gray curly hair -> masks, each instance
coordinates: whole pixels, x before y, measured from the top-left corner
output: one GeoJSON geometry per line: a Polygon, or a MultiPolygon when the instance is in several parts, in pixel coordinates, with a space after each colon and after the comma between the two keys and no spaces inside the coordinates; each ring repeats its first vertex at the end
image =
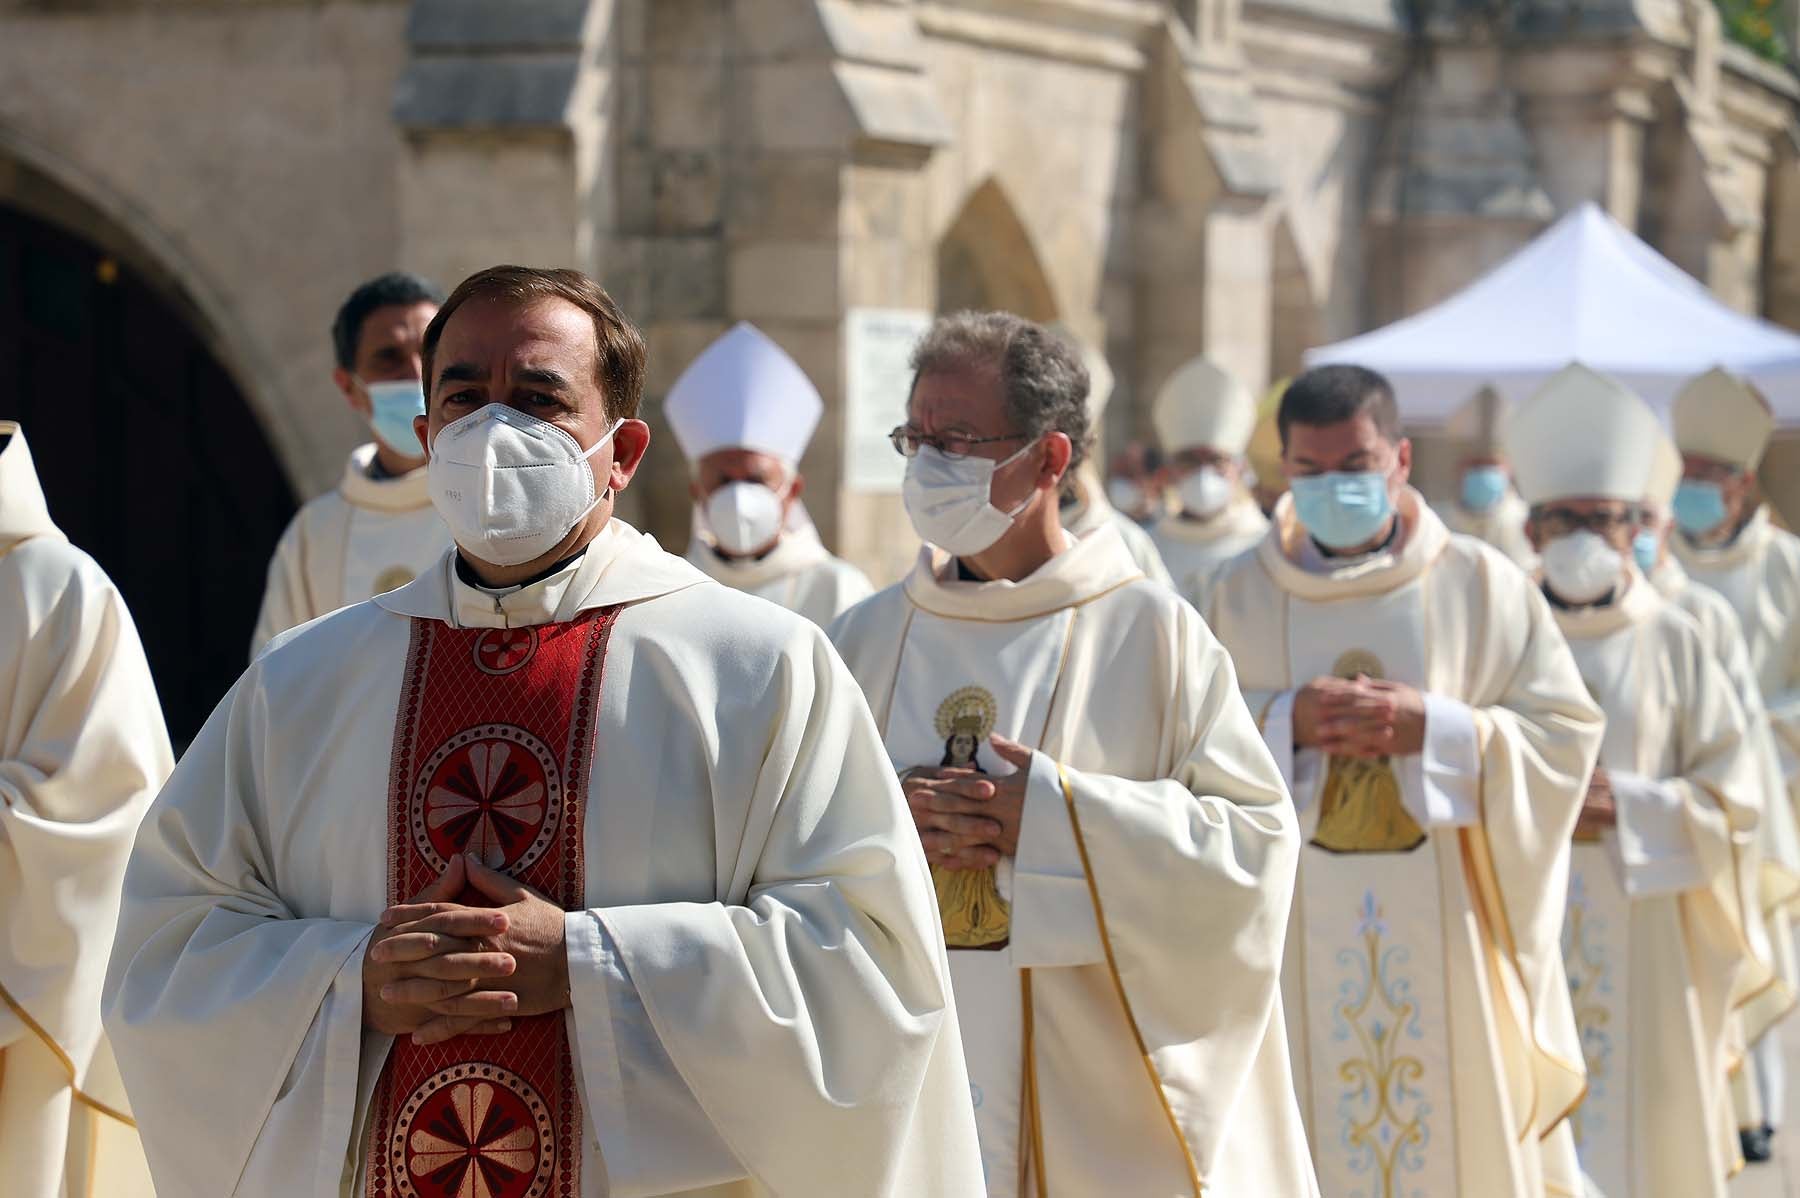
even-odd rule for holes
{"type": "Polygon", "coordinates": [[[1008,420],[1033,441],[1052,431],[1064,432],[1072,444],[1069,472],[1081,464],[1090,449],[1092,430],[1087,400],[1090,384],[1089,374],[1076,347],[1041,325],[1011,313],[962,311],[937,318],[915,347],[910,358],[914,389],[921,375],[971,369],[994,369],[1000,378],[1008,420]]]}

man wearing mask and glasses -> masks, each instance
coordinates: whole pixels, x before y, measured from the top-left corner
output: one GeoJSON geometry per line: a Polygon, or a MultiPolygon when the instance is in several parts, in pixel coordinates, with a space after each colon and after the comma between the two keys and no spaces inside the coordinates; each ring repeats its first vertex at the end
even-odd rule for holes
{"type": "Polygon", "coordinates": [[[1074,349],[1042,327],[1007,313],[963,313],[939,319],[913,351],[914,382],[894,445],[908,459],[902,499],[924,546],[909,577],[841,616],[831,634],[868,696],[933,870],[969,1062],[989,1198],[1105,1194],[1316,1194],[1294,1102],[1276,984],[1296,847],[1289,798],[1236,688],[1230,664],[1194,610],[1171,590],[1148,580],[1111,524],[1077,538],[1058,522],[1058,493],[1089,448],[1088,373],[1074,349]]]}
{"type": "Polygon", "coordinates": [[[1655,414],[1623,385],[1579,365],[1570,365],[1519,408],[1507,431],[1520,491],[1530,507],[1526,531],[1542,559],[1541,586],[1584,679],[1606,715],[1605,737],[1573,838],[1563,952],[1578,1025],[1587,1054],[1589,1093],[1567,1128],[1586,1174],[1608,1198],[1722,1198],[1741,1161],[1728,1079],[1744,1036],[1759,1037],[1777,1008],[1748,1008],[1773,980],[1758,891],[1757,843],[1764,801],[1761,744],[1728,674],[1691,618],[1662,596],[1634,565],[1632,544],[1663,436],[1655,414]]]}
{"type": "Polygon", "coordinates": [[[161,1195],[557,1196],[968,1195],[981,1187],[968,1085],[927,869],[897,784],[856,684],[815,624],[719,586],[611,514],[643,460],[651,430],[639,419],[644,343],[598,284],[574,271],[494,267],[459,285],[422,339],[431,405],[417,423],[434,501],[456,544],[414,582],[277,639],[223,700],[154,806],[134,851],[108,987],[108,1015],[161,1195]]]}
{"type": "Polygon", "coordinates": [[[265,594],[252,639],[252,655],[279,633],[344,606],[408,583],[441,555],[449,538],[428,497],[424,452],[413,426],[425,409],[421,369],[421,340],[444,297],[435,285],[416,275],[394,272],[366,281],[347,297],[333,322],[334,384],[374,437],[352,451],[338,486],[304,505],[283,533],[269,567],[265,594]]]}
{"type": "Polygon", "coordinates": [[[1397,1191],[1493,1198],[1578,1191],[1573,1159],[1546,1162],[1539,1144],[1582,1097],[1585,1072],[1559,953],[1570,838],[1603,727],[1544,599],[1529,578],[1495,549],[1449,532],[1408,481],[1412,455],[1388,381],[1363,367],[1327,366],[1303,373],[1285,391],[1277,417],[1290,493],[1277,503],[1268,537],[1225,569],[1208,597],[1207,621],[1233,656],[1246,697],[1295,796],[1303,841],[1282,981],[1298,1091],[1323,1191],[1343,1195],[1365,1187],[1372,1168],[1390,1171],[1397,1191]],[[1403,1086],[1377,1085],[1388,1061],[1406,1063],[1403,1086]]]}
{"type": "MultiPolygon", "coordinates": [[[[1766,401],[1752,386],[1722,370],[1713,370],[1689,382],[1676,398],[1673,413],[1674,440],[1683,460],[1683,475],[1671,502],[1676,531],[1668,537],[1668,549],[1693,581],[1720,593],[1736,611],[1773,736],[1789,802],[1800,799],[1800,617],[1800,539],[1774,526],[1754,475],[1772,434],[1774,419],[1766,401]]],[[[1752,1126],[1744,1142],[1752,1157],[1767,1157],[1768,1139],[1780,1126],[1785,1106],[1785,1075],[1778,1038],[1765,1036],[1756,1053],[1754,1072],[1762,1101],[1761,1124],[1752,1126]]]]}
{"type": "Polygon", "coordinates": [[[802,502],[805,481],[797,466],[824,412],[817,389],[788,354],[754,326],[742,322],[708,347],[677,380],[665,400],[664,412],[691,470],[690,493],[695,503],[694,529],[686,559],[718,582],[772,601],[823,626],[873,591],[862,571],[827,552],[802,502]]]}

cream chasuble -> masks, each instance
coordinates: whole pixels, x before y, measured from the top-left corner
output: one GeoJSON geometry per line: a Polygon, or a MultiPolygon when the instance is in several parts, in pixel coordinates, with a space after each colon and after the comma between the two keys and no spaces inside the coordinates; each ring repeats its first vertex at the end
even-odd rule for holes
{"type": "Polygon", "coordinates": [[[574,562],[533,585],[493,593],[462,582],[452,552],[413,583],[279,639],[246,673],[210,719],[148,817],[127,876],[128,900],[108,984],[108,1023],[141,1111],[160,1198],[394,1194],[417,1198],[564,1198],[961,1195],[979,1193],[977,1142],[928,871],[881,742],[853,680],[816,626],[719,587],[617,520],[574,562]],[[451,1040],[461,1056],[421,1058],[362,1028],[363,948],[393,889],[408,887],[459,843],[551,892],[573,885],[566,926],[572,1004],[556,1026],[531,1030],[550,1058],[510,1055],[502,1037],[451,1040]],[[542,697],[511,699],[514,671],[542,697]]]}
{"type": "Polygon", "coordinates": [[[1765,946],[1753,952],[1751,922],[1756,920],[1756,831],[1763,799],[1757,741],[1724,669],[1703,642],[1698,627],[1635,572],[1624,595],[1610,606],[1555,613],[1586,683],[1607,714],[1600,763],[1608,772],[1618,812],[1616,830],[1573,845],[1563,945],[1566,969],[1589,1073],[1589,1094],[1570,1121],[1584,1170],[1609,1198],[1723,1198],[1728,1176],[1741,1164],[1727,1079],[1736,1057],[1732,1015],[1773,982],[1765,946]]]}
{"type": "Polygon", "coordinates": [[[1471,512],[1455,502],[1444,503],[1437,510],[1451,532],[1472,536],[1492,546],[1526,571],[1537,569],[1537,555],[1524,531],[1530,507],[1517,492],[1510,487],[1491,511],[1471,512]]]}
{"type": "Polygon", "coordinates": [[[1233,557],[1252,548],[1266,533],[1269,523],[1249,494],[1240,492],[1225,509],[1207,520],[1189,519],[1177,512],[1160,518],[1150,529],[1151,539],[1181,594],[1192,602],[1199,602],[1214,574],[1233,557]]]}
{"type": "Polygon", "coordinates": [[[397,478],[374,479],[368,474],[376,456],[374,443],[353,450],[337,488],[306,503],[283,532],[269,567],[267,583],[251,646],[253,656],[277,634],[340,608],[406,584],[437,562],[449,543],[448,533],[429,500],[424,467],[397,478]]]}
{"type": "Polygon", "coordinates": [[[785,531],[773,550],[760,558],[729,560],[718,555],[707,541],[696,535],[691,541],[686,555],[687,561],[721,584],[762,598],[801,615],[824,628],[841,613],[873,593],[873,587],[858,568],[828,553],[809,523],[805,529],[785,531]]]}
{"type": "Polygon", "coordinates": [[[1075,473],[1071,484],[1075,498],[1073,502],[1061,510],[1061,521],[1065,529],[1079,539],[1100,528],[1110,526],[1117,530],[1138,570],[1152,581],[1173,587],[1176,581],[1161,558],[1148,532],[1112,506],[1091,463],[1084,463],[1075,473]]]}
{"type": "Polygon", "coordinates": [[[1017,856],[991,870],[939,872],[939,893],[972,1082],[989,1198],[1196,1195],[1236,1198],[1302,1198],[1315,1192],[1292,1090],[1276,983],[1296,846],[1290,802],[1235,686],[1229,662],[1193,610],[1166,588],[1146,582],[1117,533],[1105,527],[1075,542],[1023,582],[956,582],[954,560],[928,547],[907,579],[845,614],[831,632],[874,706],[894,769],[959,764],[997,775],[1011,771],[986,741],[993,731],[1035,748],[1017,856]]]}
{"type": "Polygon", "coordinates": [[[1283,971],[1283,992],[1298,1088],[1323,1191],[1330,1198],[1520,1198],[1573,1182],[1573,1160],[1548,1164],[1539,1143],[1580,1100],[1585,1078],[1559,951],[1568,844],[1602,726],[1545,603],[1527,576],[1489,547],[1451,534],[1413,490],[1403,493],[1396,547],[1335,567],[1313,550],[1283,497],[1268,538],[1216,580],[1207,620],[1231,654],[1276,758],[1292,780],[1304,841],[1283,971]],[[1394,760],[1320,759],[1316,751],[1293,749],[1291,716],[1293,691],[1322,674],[1407,681],[1426,693],[1427,734],[1423,753],[1394,760]]]}
{"type": "Polygon", "coordinates": [[[0,1189],[10,1198],[130,1198],[149,1194],[148,1171],[100,1019],[101,985],[118,918],[124,865],[141,818],[174,762],[141,643],[122,597],[95,561],[68,543],[49,516],[24,435],[17,424],[0,421],[0,925],[0,1189]]]}

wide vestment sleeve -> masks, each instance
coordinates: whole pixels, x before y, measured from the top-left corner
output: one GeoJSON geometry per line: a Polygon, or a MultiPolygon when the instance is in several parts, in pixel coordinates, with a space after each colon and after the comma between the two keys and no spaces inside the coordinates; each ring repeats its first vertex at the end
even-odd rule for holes
{"type": "Polygon", "coordinates": [[[121,595],[90,558],[55,537],[26,541],[0,556],[0,667],[7,691],[0,695],[0,1001],[0,1048],[23,1036],[45,1039],[89,1109],[122,1117],[124,1104],[100,1033],[99,996],[119,909],[121,880],[139,820],[173,765],[170,747],[144,653],[121,595]]]}
{"type": "Polygon", "coordinates": [[[625,1126],[597,1127],[614,1194],[665,1194],[727,1178],[695,1177],[696,1163],[664,1129],[632,1129],[633,1094],[607,1046],[614,1027],[638,1005],[713,1134],[762,1192],[788,1197],[978,1195],[982,1188],[974,1119],[932,884],[897,783],[861,692],[821,631],[797,620],[765,701],[718,728],[721,788],[731,784],[727,765],[748,762],[748,794],[743,800],[717,796],[719,901],[609,906],[596,911],[630,984],[595,987],[571,966],[585,1085],[599,1107],[622,1114],[625,1126]]]}
{"type": "Polygon", "coordinates": [[[361,957],[373,924],[327,918],[297,918],[277,891],[267,798],[269,717],[258,663],[228,693],[186,753],[143,825],[126,877],[125,900],[106,987],[106,1022],[126,1084],[134,1095],[159,1198],[217,1198],[278,1192],[318,1195],[339,1194],[352,1135],[362,1036],[361,957]]]}
{"type": "MultiPolygon", "coordinates": [[[[1233,1118],[1272,1025],[1281,1032],[1278,1001],[1282,957],[1300,841],[1293,803],[1240,693],[1232,660],[1190,605],[1176,601],[1166,649],[1170,665],[1168,717],[1154,734],[1154,769],[1108,772],[1104,746],[1084,742],[1080,728],[1071,729],[1046,751],[1070,759],[1059,763],[1063,790],[1109,970],[1165,1107],[1202,1182],[1208,1179],[1233,1133],[1233,1118]]],[[[1105,703],[1105,660],[1071,660],[1071,671],[1093,670],[1091,704],[1105,703]]],[[[1281,1090],[1291,1093],[1283,1054],[1281,1090]]],[[[1289,1145],[1267,1144],[1263,1148],[1274,1157],[1289,1145]]]]}
{"type": "Polygon", "coordinates": [[[1473,574],[1479,590],[1469,629],[1439,628],[1437,633],[1469,643],[1468,657],[1448,651],[1437,660],[1446,665],[1462,664],[1468,676],[1463,680],[1434,679],[1433,688],[1451,692],[1464,685],[1480,732],[1481,820],[1458,833],[1466,874],[1487,937],[1514,967],[1496,974],[1504,994],[1501,1049],[1514,1087],[1514,1107],[1534,1136],[1546,1134],[1571,1111],[1585,1092],[1586,1073],[1564,969],[1561,942],[1569,877],[1571,837],[1599,751],[1605,724],[1541,593],[1497,553],[1484,553],[1473,574]]]}

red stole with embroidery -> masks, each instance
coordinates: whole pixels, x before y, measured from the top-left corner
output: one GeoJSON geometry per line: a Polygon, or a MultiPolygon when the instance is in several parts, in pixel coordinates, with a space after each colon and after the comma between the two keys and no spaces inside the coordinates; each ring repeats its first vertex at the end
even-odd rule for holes
{"type": "MultiPolygon", "coordinates": [[[[404,903],[442,873],[452,856],[464,851],[522,881],[570,911],[584,906],[584,813],[605,652],[617,608],[586,613],[571,622],[516,629],[456,629],[437,621],[414,619],[397,724],[389,789],[389,900],[404,903]]],[[[563,1012],[515,1019],[507,1036],[467,1036],[423,1048],[400,1036],[392,1047],[374,1096],[366,1173],[368,1198],[580,1198],[582,1113],[563,1012]]],[[[489,905],[471,890],[460,901],[489,905]]]]}

